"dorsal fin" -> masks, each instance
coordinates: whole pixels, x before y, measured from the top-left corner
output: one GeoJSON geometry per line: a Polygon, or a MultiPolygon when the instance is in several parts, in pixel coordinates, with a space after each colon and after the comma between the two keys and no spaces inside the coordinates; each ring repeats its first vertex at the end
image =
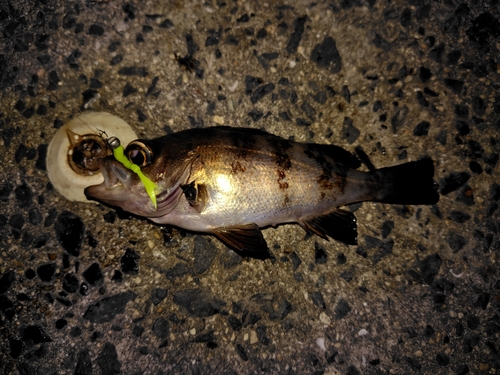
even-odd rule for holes
{"type": "Polygon", "coordinates": [[[320,144],[308,144],[308,148],[316,151],[331,158],[336,162],[340,163],[349,168],[356,169],[360,167],[362,162],[358,159],[355,155],[339,146],[334,145],[320,144]]]}

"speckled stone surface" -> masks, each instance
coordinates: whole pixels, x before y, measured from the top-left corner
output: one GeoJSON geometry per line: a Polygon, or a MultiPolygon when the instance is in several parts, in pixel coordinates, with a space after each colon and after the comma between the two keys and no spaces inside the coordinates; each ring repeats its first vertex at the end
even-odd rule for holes
{"type": "Polygon", "coordinates": [[[354,0],[276,2],[244,1],[83,1],[17,1],[0,3],[0,122],[2,166],[0,175],[0,374],[458,374],[495,374],[500,372],[500,241],[499,237],[500,167],[500,5],[498,1],[354,0]],[[45,155],[50,138],[66,121],[86,110],[111,112],[131,124],[141,138],[154,137],[192,127],[221,125],[257,127],[299,141],[337,144],[383,167],[428,156],[434,159],[441,198],[436,206],[394,206],[366,203],[352,207],[359,221],[359,246],[351,246],[306,235],[299,226],[289,225],[263,231],[275,258],[264,260],[243,258],[214,238],[158,225],[103,206],[65,201],[51,186],[46,174],[45,155]]]}

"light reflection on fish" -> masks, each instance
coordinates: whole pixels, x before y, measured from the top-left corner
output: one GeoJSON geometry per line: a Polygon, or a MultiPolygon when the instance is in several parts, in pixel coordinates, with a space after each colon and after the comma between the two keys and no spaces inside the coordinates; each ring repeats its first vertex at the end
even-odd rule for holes
{"type": "Polygon", "coordinates": [[[155,209],[138,176],[111,157],[102,160],[101,167],[105,180],[102,184],[85,188],[87,198],[97,200],[147,218],[157,223],[174,225],[188,230],[213,234],[233,249],[245,251],[267,251],[267,245],[259,228],[286,223],[298,223],[307,231],[325,238],[331,237],[347,244],[355,244],[357,240],[356,218],[354,214],[338,207],[357,202],[370,201],[398,204],[435,204],[439,199],[433,179],[434,169],[432,160],[428,158],[395,166],[366,172],[358,171],[361,163],[355,156],[338,146],[293,142],[259,130],[243,128],[215,127],[203,129],[192,129],[150,140],[131,141],[124,152],[134,164],[138,164],[145,175],[157,184],[157,209],[155,209]]]}

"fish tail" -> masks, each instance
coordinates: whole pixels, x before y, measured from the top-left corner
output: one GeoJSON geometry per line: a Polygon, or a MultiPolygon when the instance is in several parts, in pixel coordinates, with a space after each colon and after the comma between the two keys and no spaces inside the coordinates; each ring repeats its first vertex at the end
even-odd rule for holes
{"type": "Polygon", "coordinates": [[[420,160],[391,167],[382,168],[371,172],[374,179],[378,181],[382,187],[378,192],[377,196],[374,200],[382,203],[412,205],[433,204],[439,202],[439,195],[437,189],[437,184],[433,181],[434,171],[433,160],[429,158],[425,158],[420,160]]]}

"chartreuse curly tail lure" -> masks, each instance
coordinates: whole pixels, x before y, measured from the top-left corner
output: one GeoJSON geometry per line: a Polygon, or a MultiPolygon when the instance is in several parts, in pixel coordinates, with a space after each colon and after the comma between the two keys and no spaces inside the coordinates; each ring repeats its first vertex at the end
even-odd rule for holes
{"type": "Polygon", "coordinates": [[[143,184],[150,199],[155,209],[157,209],[157,204],[155,190],[157,187],[157,185],[144,175],[141,170],[139,166],[129,161],[125,155],[123,146],[121,146],[119,139],[116,137],[110,137],[107,142],[113,151],[114,158],[119,162],[126,168],[131,170],[137,174],[143,184]]]}

